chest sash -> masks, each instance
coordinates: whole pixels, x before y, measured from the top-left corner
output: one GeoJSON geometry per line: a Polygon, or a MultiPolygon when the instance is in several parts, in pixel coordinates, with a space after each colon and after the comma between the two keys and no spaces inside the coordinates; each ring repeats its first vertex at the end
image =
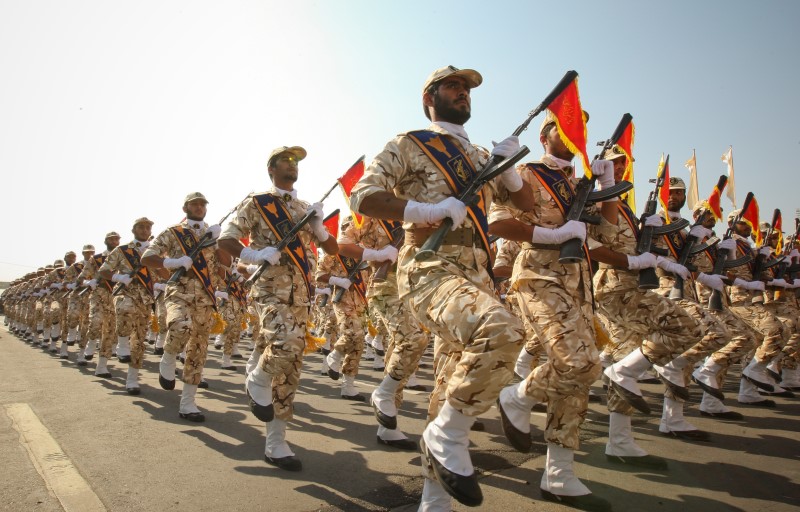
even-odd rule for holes
{"type": "Polygon", "coordinates": [[[139,253],[136,249],[128,245],[120,246],[121,251],[132,269],[137,269],[136,276],[137,280],[146,288],[151,295],[153,294],[153,283],[148,268],[145,266],[141,265],[139,253]]]}
{"type": "MultiPolygon", "coordinates": [[[[210,297],[216,308],[216,300],[208,264],[201,250],[193,259],[191,270],[193,274],[199,279],[203,286],[205,292],[210,297]]],[[[180,225],[169,227],[169,229],[178,241],[183,253],[188,256],[196,247],[199,242],[193,231],[180,225]]]]}

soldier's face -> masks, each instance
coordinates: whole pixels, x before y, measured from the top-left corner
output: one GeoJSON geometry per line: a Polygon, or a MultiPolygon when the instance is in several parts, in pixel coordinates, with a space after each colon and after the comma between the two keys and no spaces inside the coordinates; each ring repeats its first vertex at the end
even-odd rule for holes
{"type": "Polygon", "coordinates": [[[96,253],[94,251],[83,251],[82,253],[84,260],[88,260],[87,261],[96,253]]]}
{"type": "Polygon", "coordinates": [[[112,250],[118,246],[120,242],[120,238],[118,237],[110,237],[112,238],[107,238],[105,241],[106,246],[108,251],[112,250]]]}
{"type": "Polygon", "coordinates": [[[753,229],[749,225],[744,222],[739,222],[734,225],[734,230],[736,234],[744,238],[749,238],[753,229]]]}
{"type": "Polygon", "coordinates": [[[540,135],[540,141],[543,145],[547,154],[549,154],[563,160],[571,161],[575,155],[569,151],[559,136],[555,122],[549,128],[544,134],[540,135]]]}
{"type": "Polygon", "coordinates": [[[184,204],[183,210],[186,214],[188,219],[198,221],[203,220],[206,214],[207,210],[207,202],[201,199],[197,199],[184,204]]]}
{"type": "Polygon", "coordinates": [[[142,242],[148,240],[151,234],[151,225],[146,223],[139,223],[141,224],[136,224],[132,230],[136,240],[142,242]]]}
{"type": "Polygon", "coordinates": [[[615,182],[620,182],[623,178],[626,166],[627,159],[624,157],[616,158],[612,161],[614,169],[614,174],[615,182]]]}
{"type": "Polygon", "coordinates": [[[72,254],[68,256],[65,256],[65,262],[66,266],[70,266],[71,265],[75,262],[77,258],[76,255],[72,254]]]}
{"type": "Polygon", "coordinates": [[[668,206],[669,211],[675,212],[680,210],[683,206],[686,200],[685,190],[681,189],[670,189],[669,193],[668,206]]]}
{"type": "Polygon", "coordinates": [[[471,103],[470,88],[465,79],[458,77],[448,77],[441,81],[436,91],[432,94],[426,93],[423,98],[425,106],[433,106],[432,120],[438,120],[461,125],[465,124],[471,116],[471,103]]]}
{"type": "Polygon", "coordinates": [[[297,158],[293,155],[289,153],[284,153],[275,158],[272,164],[268,169],[274,183],[280,188],[285,188],[279,185],[282,183],[288,183],[292,184],[297,181],[299,171],[297,158]]]}

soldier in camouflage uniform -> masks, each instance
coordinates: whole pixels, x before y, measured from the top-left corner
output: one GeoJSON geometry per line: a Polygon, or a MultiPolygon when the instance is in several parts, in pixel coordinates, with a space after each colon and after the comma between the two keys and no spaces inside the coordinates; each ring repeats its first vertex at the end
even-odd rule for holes
{"type": "MultiPolygon", "coordinates": [[[[478,415],[489,409],[502,388],[512,377],[512,367],[523,338],[523,329],[518,319],[506,309],[494,294],[494,286],[488,270],[491,266],[485,223],[485,210],[495,201],[510,202],[521,208],[532,208],[530,193],[523,188],[518,174],[511,168],[482,189],[482,203],[469,209],[456,197],[457,183],[466,181],[487,162],[488,154],[471,144],[463,126],[470,116],[470,90],[482,82],[482,76],[474,70],[462,70],[449,66],[435,71],[423,86],[422,101],[425,114],[433,123],[425,130],[402,134],[389,142],[368,168],[351,193],[350,204],[352,210],[371,217],[404,222],[405,244],[399,253],[397,281],[399,295],[417,322],[447,343],[453,354],[459,354],[455,370],[447,385],[446,402],[423,432],[421,445],[426,476],[421,508],[450,506],[449,494],[464,504],[474,506],[482,503],[482,495],[468,451],[470,427],[478,415]],[[453,226],[435,257],[423,262],[414,260],[418,250],[444,218],[453,219],[453,226]]],[[[515,136],[501,142],[495,150],[497,156],[506,157],[516,152],[520,144],[515,136]]]]}
{"type": "Polygon", "coordinates": [[[227,370],[237,370],[230,359],[235,355],[241,356],[238,351],[238,345],[242,330],[241,326],[246,314],[246,293],[242,286],[244,280],[242,275],[235,269],[226,272],[223,292],[229,297],[222,302],[220,309],[221,314],[226,323],[224,331],[216,336],[215,347],[222,349],[223,353],[221,368],[227,370]]]}
{"type": "Polygon", "coordinates": [[[202,379],[202,374],[207,356],[209,333],[213,325],[217,298],[223,297],[224,292],[214,291],[223,286],[224,270],[232,261],[212,243],[200,251],[193,260],[188,254],[203,240],[217,240],[222,228],[218,225],[210,226],[204,222],[208,202],[204,195],[195,191],[185,197],[182,208],[187,217],[184,221],[161,232],[153,241],[144,254],[142,260],[144,264],[153,269],[165,269],[174,272],[183,267],[185,273],[175,282],[167,282],[165,289],[166,320],[168,333],[159,367],[159,382],[162,388],[168,390],[174,389],[177,356],[182,352],[186,353],[183,371],[183,385],[178,416],[193,422],[202,422],[206,418],[195,403],[195,396],[202,379]]]}
{"type": "MultiPolygon", "coordinates": [[[[66,284],[64,280],[66,273],[66,267],[72,264],[67,263],[63,260],[56,260],[54,263],[54,271],[49,274],[48,287],[49,309],[50,353],[56,353],[58,350],[58,343],[62,338],[62,327],[66,325],[66,298],[62,295],[66,288],[66,284]]],[[[66,359],[68,355],[66,349],[66,343],[60,355],[66,359]]],[[[71,258],[74,263],[74,252],[70,251],[72,258],[71,258]]]]}
{"type": "Polygon", "coordinates": [[[129,244],[118,246],[107,257],[98,271],[99,277],[117,283],[115,296],[112,292],[115,315],[116,331],[118,341],[117,352],[120,363],[128,363],[126,390],[131,395],[139,395],[141,391],[139,384],[139,373],[142,367],[145,349],[145,340],[153,299],[152,278],[150,273],[141,261],[141,256],[148,247],[153,222],[143,216],[135,221],[132,230],[134,238],[129,244]]]}
{"type": "Polygon", "coordinates": [[[65,281],[69,290],[67,310],[67,344],[71,345],[78,341],[78,350],[77,365],[86,367],[87,363],[84,352],[88,339],[88,318],[89,308],[88,295],[78,295],[82,288],[82,280],[80,276],[86,266],[91,260],[95,252],[94,246],[90,244],[85,244],[82,249],[83,260],[77,261],[67,269],[65,281]]]}
{"type": "Polygon", "coordinates": [[[310,204],[298,199],[294,185],[298,177],[298,162],[307,156],[304,148],[283,146],[274,150],[268,159],[268,172],[273,185],[266,193],[257,195],[238,209],[233,220],[227,225],[220,239],[220,247],[234,257],[238,257],[243,265],[269,265],[253,285],[250,293],[259,316],[264,345],[257,344],[254,357],[260,357],[255,367],[247,376],[246,384],[251,410],[258,419],[267,423],[265,461],[284,470],[300,471],[303,464],[295,456],[285,439],[286,423],[293,418],[293,402],[299,382],[311,303],[314,295],[312,268],[317,259],[308,246],[313,238],[317,240],[321,248],[330,255],[339,251],[335,239],[330,236],[323,224],[322,203],[310,204]],[[312,210],[315,214],[308,224],[302,228],[294,242],[294,249],[278,250],[279,237],[276,218],[280,211],[288,216],[279,223],[289,222],[293,225],[312,210]],[[245,248],[239,240],[249,236],[250,246],[245,248]]]}

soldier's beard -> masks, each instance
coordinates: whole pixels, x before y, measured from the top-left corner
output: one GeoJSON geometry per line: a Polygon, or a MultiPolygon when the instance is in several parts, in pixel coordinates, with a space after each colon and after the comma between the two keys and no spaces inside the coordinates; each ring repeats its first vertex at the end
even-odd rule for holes
{"type": "Polygon", "coordinates": [[[460,125],[464,125],[471,117],[471,113],[468,106],[467,110],[461,110],[444,101],[438,94],[434,94],[434,108],[438,120],[460,125]]]}

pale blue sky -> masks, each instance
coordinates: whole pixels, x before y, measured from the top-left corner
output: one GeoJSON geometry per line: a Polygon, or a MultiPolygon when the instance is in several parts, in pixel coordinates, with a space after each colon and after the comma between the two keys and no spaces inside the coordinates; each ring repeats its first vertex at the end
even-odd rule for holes
{"type": "MultiPolygon", "coordinates": [[[[314,201],[363,153],[369,161],[394,134],[428,125],[421,108],[421,87],[429,72],[447,64],[478,69],[485,83],[473,91],[473,118],[465,125],[472,141],[485,145],[509,135],[570,68],[579,72],[582,103],[592,116],[588,129],[591,142],[608,137],[622,114],[630,111],[637,129],[635,149],[638,203],[642,206],[661,153],[670,153],[672,174],[687,177],[683,163],[697,150],[701,199],[726,169],[719,157],[733,144],[738,201],[753,190],[766,219],[777,206],[783,210],[785,226],[791,226],[797,207],[796,151],[800,149],[797,54],[800,49],[800,3],[793,1],[549,2],[386,2],[368,1],[220,2],[0,1],[0,162],[4,192],[0,207],[5,242],[0,247],[0,280],[11,280],[89,242],[101,247],[103,234],[116,229],[127,241],[133,219],[145,215],[155,220],[154,233],[181,219],[184,194],[198,189],[210,198],[208,221],[215,222],[249,191],[267,189],[266,158],[274,146],[303,145],[308,151],[297,187],[302,197],[314,201]]],[[[521,140],[538,157],[537,119],[521,140]]],[[[337,190],[326,203],[326,212],[345,204],[337,190]]]]}

